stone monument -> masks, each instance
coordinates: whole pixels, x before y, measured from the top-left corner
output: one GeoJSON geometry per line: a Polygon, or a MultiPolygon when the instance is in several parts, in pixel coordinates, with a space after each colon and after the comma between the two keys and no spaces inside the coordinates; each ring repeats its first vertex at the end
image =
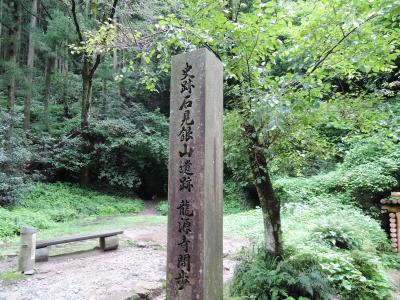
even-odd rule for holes
{"type": "Polygon", "coordinates": [[[169,201],[168,234],[167,283],[167,300],[184,299],[219,300],[223,299],[223,177],[223,69],[222,64],[215,54],[206,48],[202,48],[191,52],[174,56],[172,60],[170,124],[169,173],[168,195],[169,201]]]}

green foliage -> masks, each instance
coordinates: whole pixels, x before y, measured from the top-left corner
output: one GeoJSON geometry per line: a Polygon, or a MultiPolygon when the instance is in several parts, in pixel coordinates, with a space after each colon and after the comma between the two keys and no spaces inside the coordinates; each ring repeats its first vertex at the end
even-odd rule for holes
{"type": "Polygon", "coordinates": [[[378,260],[365,252],[353,252],[348,255],[344,255],[339,253],[323,255],[321,258],[321,266],[329,281],[344,299],[364,299],[368,300],[379,299],[388,299],[390,296],[390,292],[389,285],[382,269],[382,267],[378,260]]]}
{"type": "Polygon", "coordinates": [[[156,193],[165,193],[166,187],[168,152],[168,123],[165,117],[158,112],[147,112],[143,107],[138,105],[128,111],[125,118],[107,120],[98,122],[89,127],[88,131],[62,142],[62,146],[54,149],[53,156],[54,165],[57,170],[65,170],[78,179],[82,167],[90,167],[91,175],[99,181],[111,186],[116,186],[130,188],[136,191],[143,189],[152,190],[156,193]],[[86,149],[85,154],[82,153],[82,149],[86,149]]]}
{"type": "Polygon", "coordinates": [[[234,214],[243,211],[250,210],[250,205],[246,201],[246,195],[243,189],[239,184],[232,180],[228,180],[224,182],[224,214],[234,214]]]}
{"type": "Polygon", "coordinates": [[[397,146],[392,146],[386,151],[376,149],[374,144],[366,143],[358,143],[349,150],[349,155],[345,157],[344,163],[337,168],[337,170],[316,176],[305,178],[280,178],[275,181],[275,188],[278,195],[284,202],[307,201],[315,197],[325,196],[334,193],[336,198],[345,203],[357,202],[367,210],[377,208],[380,199],[389,194],[398,184],[400,169],[400,148],[397,146]]]}
{"type": "MultiPolygon", "coordinates": [[[[282,226],[284,241],[284,263],[292,264],[296,262],[295,270],[299,269],[302,264],[297,262],[303,255],[313,257],[324,280],[328,281],[333,293],[341,296],[345,299],[387,299],[389,288],[385,273],[385,266],[397,267],[396,261],[390,253],[390,247],[386,234],[381,228],[379,223],[371,217],[365,215],[362,210],[350,204],[340,204],[344,201],[329,195],[319,197],[314,196],[307,201],[287,203],[283,208],[282,217],[282,226]]],[[[235,215],[226,216],[225,225],[227,231],[249,238],[256,243],[260,243],[263,239],[263,225],[261,209],[257,209],[235,215]]],[[[237,293],[248,296],[262,292],[261,283],[268,282],[264,273],[257,273],[260,268],[254,261],[258,260],[257,254],[253,254],[246,259],[244,265],[248,267],[238,274],[238,288],[246,289],[237,293]],[[245,281],[245,270],[248,270],[249,274],[245,281]]],[[[276,272],[275,277],[288,275],[276,272]]],[[[285,286],[282,290],[288,292],[289,288],[285,286]]],[[[305,262],[305,266],[313,264],[305,262]]],[[[237,285],[233,284],[234,290],[237,285]]]]}
{"type": "Polygon", "coordinates": [[[314,252],[319,261],[323,271],[331,284],[335,288],[335,292],[347,299],[384,299],[388,295],[389,291],[383,268],[384,264],[384,257],[380,258],[380,254],[390,250],[386,235],[378,222],[367,216],[361,210],[349,205],[342,204],[336,199],[327,199],[319,198],[304,204],[292,204],[287,207],[284,214],[286,220],[284,224],[285,240],[288,253],[314,252]],[[373,274],[370,270],[376,270],[373,274]],[[361,257],[365,259],[360,261],[361,257]]]}
{"type": "Polygon", "coordinates": [[[317,261],[312,255],[303,254],[286,261],[279,261],[267,255],[265,249],[261,248],[254,252],[246,253],[237,267],[235,271],[235,275],[231,285],[231,294],[235,296],[244,296],[244,299],[257,299],[261,300],[280,299],[331,299],[330,295],[331,289],[328,280],[322,275],[322,270],[317,261]]]}
{"type": "Polygon", "coordinates": [[[325,243],[329,246],[348,250],[360,248],[358,242],[354,236],[354,230],[347,224],[341,224],[342,226],[337,227],[336,224],[321,224],[315,228],[313,234],[316,240],[320,240],[321,243],[325,243]]]}
{"type": "Polygon", "coordinates": [[[47,184],[37,183],[25,191],[24,198],[20,205],[25,208],[39,211],[49,209],[69,209],[77,211],[79,213],[84,212],[85,215],[98,214],[104,214],[104,212],[108,210],[114,213],[135,213],[140,211],[143,206],[143,202],[138,200],[102,194],[97,192],[61,183],[47,184]],[[92,207],[94,212],[90,212],[92,207]]]}
{"type": "Polygon", "coordinates": [[[32,155],[28,147],[27,143],[20,138],[12,136],[9,142],[9,150],[6,146],[6,132],[11,124],[10,116],[2,111],[0,111],[0,206],[5,205],[9,205],[18,202],[20,199],[19,189],[23,186],[25,177],[20,167],[20,166],[24,164],[30,159],[32,155]]]}
{"type": "Polygon", "coordinates": [[[0,237],[5,237],[14,235],[19,234],[20,230],[22,226],[31,226],[36,228],[40,230],[49,228],[53,223],[50,217],[46,213],[42,213],[34,212],[30,210],[26,209],[19,209],[15,211],[2,208],[0,208],[0,237]]]}
{"type": "Polygon", "coordinates": [[[143,202],[139,200],[121,197],[106,195],[69,185],[59,183],[53,184],[49,184],[37,183],[23,189],[23,200],[17,205],[6,209],[0,207],[0,237],[5,237],[14,235],[19,233],[21,227],[25,225],[32,226],[39,230],[49,228],[53,226],[57,223],[65,222],[80,216],[105,215],[111,215],[131,213],[137,213],[143,209],[143,202]]]}
{"type": "Polygon", "coordinates": [[[161,215],[165,216],[168,215],[168,201],[161,201],[156,205],[156,209],[161,215]]]}
{"type": "Polygon", "coordinates": [[[242,136],[241,119],[240,115],[237,111],[233,111],[224,115],[224,162],[227,167],[226,171],[236,183],[244,186],[252,181],[252,177],[248,155],[246,155],[246,144],[242,136]]]}

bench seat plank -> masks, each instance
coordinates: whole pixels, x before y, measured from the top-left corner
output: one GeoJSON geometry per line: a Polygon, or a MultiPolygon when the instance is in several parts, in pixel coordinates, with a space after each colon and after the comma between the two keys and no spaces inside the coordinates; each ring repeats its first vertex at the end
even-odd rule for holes
{"type": "Polygon", "coordinates": [[[53,239],[47,240],[37,241],[36,246],[37,249],[47,247],[53,245],[61,244],[66,243],[80,241],[84,240],[97,238],[114,236],[123,233],[123,230],[113,230],[111,231],[104,231],[95,233],[85,234],[73,235],[60,237],[53,239]]]}

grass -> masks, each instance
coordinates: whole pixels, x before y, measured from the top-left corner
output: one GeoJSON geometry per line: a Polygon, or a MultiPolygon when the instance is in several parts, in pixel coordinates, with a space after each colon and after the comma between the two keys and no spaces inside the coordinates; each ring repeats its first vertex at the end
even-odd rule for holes
{"type": "Polygon", "coordinates": [[[136,213],[141,211],[144,206],[143,201],[131,198],[103,194],[71,185],[58,183],[54,184],[49,184],[37,183],[25,189],[23,193],[23,200],[18,204],[12,207],[4,208],[0,208],[0,238],[10,236],[17,235],[22,226],[30,226],[40,230],[53,228],[62,223],[79,218],[90,216],[103,216],[136,213]]]}
{"type": "Polygon", "coordinates": [[[21,272],[14,270],[10,270],[12,271],[7,271],[0,274],[0,279],[2,282],[2,286],[13,284],[16,282],[25,278],[25,274],[24,276],[21,272]]]}

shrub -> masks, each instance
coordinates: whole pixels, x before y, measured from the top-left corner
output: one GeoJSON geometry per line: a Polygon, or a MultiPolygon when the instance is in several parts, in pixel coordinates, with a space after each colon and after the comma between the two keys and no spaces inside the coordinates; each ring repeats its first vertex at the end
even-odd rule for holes
{"type": "Polygon", "coordinates": [[[279,261],[267,255],[265,248],[261,248],[256,251],[245,254],[236,269],[234,278],[232,282],[230,291],[233,296],[243,296],[247,299],[267,300],[272,299],[283,299],[305,297],[313,299],[330,299],[330,294],[331,290],[328,280],[323,276],[322,271],[314,257],[311,255],[302,255],[297,257],[293,257],[289,260],[285,261],[279,261]]]}
{"type": "Polygon", "coordinates": [[[60,173],[67,173],[72,178],[78,180],[81,169],[85,167],[90,168],[90,176],[94,181],[111,186],[129,188],[149,198],[155,194],[161,195],[166,193],[167,180],[168,144],[168,120],[157,111],[153,112],[146,111],[142,106],[134,105],[125,117],[100,121],[92,124],[85,132],[81,132],[62,142],[59,147],[55,147],[52,154],[52,160],[55,170],[60,173]]]}
{"type": "Polygon", "coordinates": [[[59,218],[68,218],[68,215],[72,217],[77,214],[84,215],[100,215],[120,213],[136,213],[142,210],[144,203],[140,200],[101,194],[97,192],[81,188],[71,185],[59,183],[51,184],[36,183],[25,189],[23,200],[20,205],[34,211],[40,211],[47,210],[51,211],[50,215],[54,214],[65,215],[59,218]]]}
{"type": "Polygon", "coordinates": [[[345,299],[358,299],[362,300],[385,299],[389,299],[390,291],[389,285],[384,276],[378,261],[372,258],[366,252],[351,252],[350,254],[334,253],[325,254],[321,255],[321,266],[329,281],[334,287],[336,292],[345,299]]]}
{"type": "Polygon", "coordinates": [[[58,209],[45,209],[40,211],[40,212],[49,216],[52,221],[59,223],[68,221],[78,217],[78,213],[76,210],[67,208],[62,208],[58,209]]]}
{"type": "MultiPolygon", "coordinates": [[[[396,148],[397,149],[385,156],[378,157],[371,162],[367,162],[356,166],[350,166],[350,162],[344,164],[334,171],[328,173],[306,178],[282,178],[275,180],[274,184],[276,192],[282,202],[308,201],[314,197],[323,197],[327,195],[334,194],[337,199],[345,203],[357,202],[367,209],[378,207],[378,200],[387,195],[398,185],[397,179],[400,179],[400,148],[396,148]]],[[[359,161],[362,161],[360,157],[359,161]]]]}
{"type": "Polygon", "coordinates": [[[23,185],[25,176],[22,171],[23,169],[23,165],[31,158],[31,154],[25,141],[17,135],[15,133],[10,139],[10,150],[5,148],[5,134],[11,124],[11,116],[1,110],[0,111],[0,206],[14,204],[20,200],[20,190],[23,185]]]}
{"type": "Polygon", "coordinates": [[[319,240],[321,243],[325,243],[329,246],[334,247],[341,249],[351,250],[352,249],[358,249],[360,246],[353,233],[353,230],[346,225],[342,226],[336,226],[339,224],[334,224],[330,223],[330,224],[324,223],[326,224],[321,224],[314,229],[313,235],[315,240],[319,240]]]}
{"type": "Polygon", "coordinates": [[[168,201],[163,201],[159,202],[156,206],[156,209],[160,214],[164,216],[168,215],[168,201]]]}
{"type": "Polygon", "coordinates": [[[54,224],[50,217],[43,213],[34,212],[24,209],[17,209],[11,211],[0,207],[0,237],[4,237],[19,234],[21,227],[25,226],[29,226],[38,229],[46,229],[50,227],[54,224]]]}
{"type": "Polygon", "coordinates": [[[103,215],[113,215],[123,213],[137,213],[143,209],[143,202],[139,200],[100,194],[92,191],[61,183],[51,184],[36,183],[24,188],[22,193],[23,199],[20,204],[9,208],[10,209],[0,208],[0,237],[4,237],[17,234],[19,233],[21,226],[26,225],[41,229],[49,228],[57,223],[71,220],[80,216],[103,215]]]}

